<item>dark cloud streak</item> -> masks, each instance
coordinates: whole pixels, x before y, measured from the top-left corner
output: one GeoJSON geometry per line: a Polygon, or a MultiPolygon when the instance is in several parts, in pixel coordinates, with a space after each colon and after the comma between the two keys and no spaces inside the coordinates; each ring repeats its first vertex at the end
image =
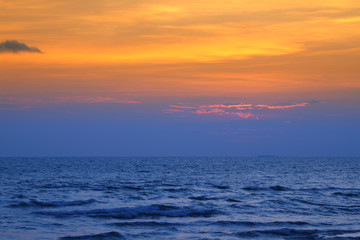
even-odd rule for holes
{"type": "Polygon", "coordinates": [[[37,53],[41,53],[43,52],[39,49],[35,47],[30,47],[27,45],[23,43],[19,42],[15,40],[6,40],[8,41],[1,42],[0,45],[0,53],[13,53],[26,52],[37,53]]]}

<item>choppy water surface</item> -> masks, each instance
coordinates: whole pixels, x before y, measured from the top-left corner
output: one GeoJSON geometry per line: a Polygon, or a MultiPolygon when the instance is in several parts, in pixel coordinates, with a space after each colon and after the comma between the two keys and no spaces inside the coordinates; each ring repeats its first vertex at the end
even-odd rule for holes
{"type": "Polygon", "coordinates": [[[331,159],[289,158],[0,158],[0,239],[360,239],[360,159],[335,158],[331,159]]]}

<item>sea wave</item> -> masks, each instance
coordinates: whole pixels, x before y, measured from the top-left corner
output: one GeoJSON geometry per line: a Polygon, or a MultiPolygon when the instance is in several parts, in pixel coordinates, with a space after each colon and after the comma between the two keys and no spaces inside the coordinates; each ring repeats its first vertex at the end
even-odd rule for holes
{"type": "Polygon", "coordinates": [[[219,212],[215,209],[203,208],[195,208],[187,206],[181,207],[168,205],[156,204],[152,204],[154,205],[131,207],[126,207],[106,209],[77,210],[71,211],[37,211],[33,213],[37,214],[46,215],[60,217],[70,217],[83,216],[103,218],[110,218],[129,219],[145,217],[155,218],[158,217],[209,217],[219,212]]]}
{"type": "Polygon", "coordinates": [[[281,191],[285,191],[290,190],[292,189],[283,186],[277,185],[273,186],[267,187],[254,187],[252,186],[248,187],[244,187],[241,189],[248,191],[262,191],[266,190],[281,191]]]}
{"type": "Polygon", "coordinates": [[[176,226],[180,226],[185,224],[170,222],[166,222],[148,221],[136,221],[134,222],[120,222],[110,223],[109,225],[121,227],[127,227],[125,226],[134,227],[157,227],[176,226]]]}
{"type": "Polygon", "coordinates": [[[82,240],[116,240],[125,239],[125,237],[119,233],[114,231],[110,232],[104,233],[90,235],[74,236],[70,236],[60,237],[59,240],[73,240],[77,239],[82,240]]]}
{"type": "Polygon", "coordinates": [[[187,197],[192,200],[205,201],[214,200],[218,200],[219,198],[212,197],[202,196],[189,196],[191,197],[187,197]]]}
{"type": "Polygon", "coordinates": [[[269,237],[271,236],[292,237],[292,239],[297,239],[300,237],[303,239],[313,239],[317,237],[319,232],[318,230],[309,229],[303,230],[287,228],[282,228],[280,229],[259,230],[253,230],[249,231],[239,232],[236,235],[239,237],[264,237],[268,236],[269,237]]]}
{"type": "Polygon", "coordinates": [[[64,201],[47,201],[49,202],[43,201],[33,200],[27,201],[23,201],[13,204],[7,206],[9,207],[17,208],[26,207],[57,207],[74,206],[78,206],[90,204],[96,202],[98,202],[94,199],[89,199],[88,200],[84,200],[64,201]]]}
{"type": "Polygon", "coordinates": [[[266,238],[279,237],[287,239],[328,239],[326,240],[333,239],[359,239],[358,237],[360,232],[355,230],[343,230],[321,229],[304,229],[282,228],[276,228],[278,229],[254,230],[238,232],[234,235],[241,238],[249,238],[247,237],[256,238],[266,238]]]}
{"type": "Polygon", "coordinates": [[[281,221],[267,222],[263,222],[243,221],[217,221],[212,223],[211,224],[211,225],[228,226],[260,226],[258,227],[267,226],[292,226],[296,225],[297,226],[301,226],[312,225],[312,224],[307,222],[301,221],[281,221]]]}
{"type": "Polygon", "coordinates": [[[360,197],[360,192],[336,192],[332,194],[338,196],[351,197],[360,197]]]}

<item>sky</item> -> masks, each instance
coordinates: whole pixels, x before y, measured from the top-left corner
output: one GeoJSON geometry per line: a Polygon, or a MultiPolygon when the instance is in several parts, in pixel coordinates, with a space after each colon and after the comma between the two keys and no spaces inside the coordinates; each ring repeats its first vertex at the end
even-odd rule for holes
{"type": "Polygon", "coordinates": [[[182,0],[61,0],[0,0],[0,156],[238,156],[251,156],[266,155],[308,157],[360,157],[360,2],[356,0],[259,0],[200,0],[196,1],[182,0]]]}

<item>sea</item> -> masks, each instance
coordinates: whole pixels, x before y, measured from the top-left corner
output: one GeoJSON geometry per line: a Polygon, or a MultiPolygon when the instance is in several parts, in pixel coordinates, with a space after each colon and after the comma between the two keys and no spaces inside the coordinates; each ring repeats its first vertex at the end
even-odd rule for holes
{"type": "Polygon", "coordinates": [[[0,240],[17,239],[104,239],[108,240],[127,239],[227,239],[360,239],[360,158],[291,158],[266,156],[249,158],[207,157],[140,157],[134,158],[128,157],[94,158],[90,157],[58,158],[0,158],[0,240]]]}

